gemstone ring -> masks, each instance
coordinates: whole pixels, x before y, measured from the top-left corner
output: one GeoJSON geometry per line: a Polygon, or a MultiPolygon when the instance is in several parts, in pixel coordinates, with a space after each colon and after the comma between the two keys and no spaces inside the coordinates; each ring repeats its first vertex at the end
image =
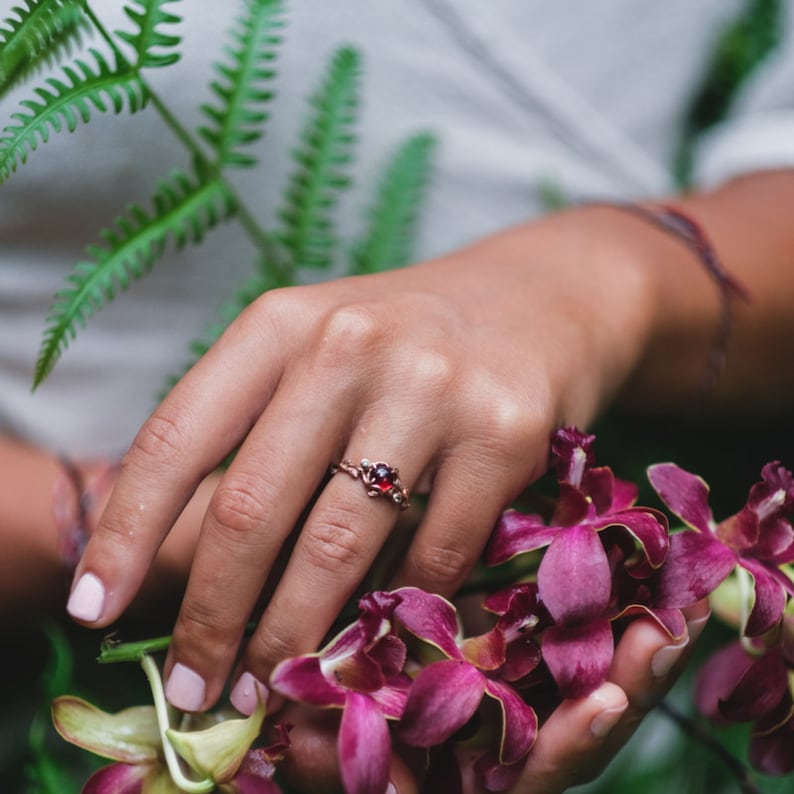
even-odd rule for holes
{"type": "Polygon", "coordinates": [[[344,459],[329,469],[332,476],[342,470],[354,479],[360,479],[364,485],[370,497],[388,496],[402,510],[408,509],[410,505],[408,490],[403,486],[399,476],[399,470],[382,461],[373,462],[366,458],[362,458],[358,466],[349,459],[344,459]]]}

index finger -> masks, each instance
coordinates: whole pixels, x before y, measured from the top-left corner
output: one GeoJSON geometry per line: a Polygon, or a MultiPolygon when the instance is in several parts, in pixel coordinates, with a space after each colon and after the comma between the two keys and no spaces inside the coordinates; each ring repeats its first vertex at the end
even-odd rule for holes
{"type": "Polygon", "coordinates": [[[102,627],[116,619],[136,595],[159,547],[204,476],[214,469],[245,435],[267,403],[280,376],[282,355],[274,356],[271,351],[280,347],[263,341],[261,328],[250,334],[247,324],[222,338],[172,390],[141,428],[124,460],[110,500],[76,570],[66,611],[76,620],[102,627]],[[251,367],[251,360],[262,360],[261,366],[251,367]]]}

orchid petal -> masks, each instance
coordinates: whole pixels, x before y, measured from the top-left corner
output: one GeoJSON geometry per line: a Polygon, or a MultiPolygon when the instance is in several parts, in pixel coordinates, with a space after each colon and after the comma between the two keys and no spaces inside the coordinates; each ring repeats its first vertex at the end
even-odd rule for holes
{"type": "Polygon", "coordinates": [[[499,760],[502,764],[514,764],[521,760],[529,751],[534,742],[537,735],[538,721],[536,713],[520,696],[513,687],[498,680],[488,679],[485,686],[485,693],[498,701],[502,712],[502,721],[503,727],[500,745],[499,760]]]}
{"type": "Polygon", "coordinates": [[[342,716],[338,738],[338,745],[342,779],[347,794],[379,794],[386,791],[389,780],[391,745],[389,733],[385,718],[375,702],[366,695],[352,692],[348,696],[342,716]]]}
{"type": "Polygon", "coordinates": [[[722,714],[731,721],[740,722],[758,719],[774,709],[788,691],[788,684],[786,667],[779,647],[769,649],[762,657],[753,661],[737,680],[729,695],[721,700],[719,707],[722,714]]]}
{"type": "Polygon", "coordinates": [[[672,463],[661,463],[649,467],[647,471],[648,479],[662,500],[669,508],[674,513],[688,525],[704,532],[710,532],[714,524],[713,516],[708,503],[709,488],[705,481],[672,463]]]}
{"type": "MultiPolygon", "coordinates": [[[[151,769],[151,773],[144,779],[141,794],[182,794],[182,790],[174,782],[166,766],[155,766],[151,769]]],[[[111,794],[117,794],[114,790],[111,794]]]]}
{"type": "Polygon", "coordinates": [[[404,710],[407,697],[412,681],[407,675],[401,675],[393,678],[379,690],[368,693],[368,696],[376,702],[385,716],[390,719],[400,719],[404,710]]]}
{"type": "Polygon", "coordinates": [[[739,565],[750,573],[754,581],[754,603],[745,628],[745,634],[752,637],[764,634],[781,620],[787,601],[787,594],[779,582],[765,566],[757,561],[750,558],[740,558],[739,565]]]}
{"type": "Polygon", "coordinates": [[[599,619],[583,625],[573,626],[551,626],[543,635],[542,650],[545,661],[564,698],[577,698],[586,696],[605,681],[611,665],[614,651],[614,643],[610,623],[605,619],[599,619]]]}
{"type": "Polygon", "coordinates": [[[376,643],[366,654],[378,664],[386,679],[399,674],[404,668],[407,653],[405,643],[395,635],[391,634],[385,636],[376,643]]]}
{"type": "Polygon", "coordinates": [[[559,528],[554,526],[547,526],[540,516],[523,514],[515,510],[507,510],[502,515],[494,530],[485,552],[485,560],[487,565],[492,566],[502,564],[520,554],[542,548],[548,545],[559,532],[559,528]]]}
{"type": "Polygon", "coordinates": [[[235,794],[282,794],[281,788],[272,780],[247,773],[241,773],[236,776],[232,784],[235,794]]]}
{"type": "Polygon", "coordinates": [[[414,587],[404,587],[394,592],[403,599],[395,610],[395,616],[406,630],[418,638],[436,647],[449,657],[460,659],[461,655],[456,642],[460,633],[456,609],[454,605],[439,595],[431,594],[414,587]]]}
{"type": "Polygon", "coordinates": [[[781,776],[786,775],[794,771],[794,719],[772,733],[751,737],[749,752],[750,761],[754,768],[768,775],[781,776]]]}
{"type": "Polygon", "coordinates": [[[638,487],[634,483],[620,479],[614,478],[612,494],[612,500],[610,508],[611,511],[621,511],[631,507],[635,504],[638,496],[638,487]]]}
{"type": "Polygon", "coordinates": [[[642,604],[630,604],[612,619],[616,620],[624,617],[639,616],[649,617],[654,620],[670,637],[675,642],[682,640],[686,632],[686,621],[680,609],[673,608],[665,609],[659,609],[642,604]]]}
{"type": "Polygon", "coordinates": [[[362,692],[373,692],[383,686],[385,680],[383,672],[379,664],[364,651],[359,651],[352,655],[344,656],[330,662],[320,655],[320,668],[325,678],[344,689],[362,692]]]}
{"type": "Polygon", "coordinates": [[[488,792],[499,792],[511,790],[517,784],[525,765],[524,763],[519,763],[508,765],[500,763],[495,753],[489,751],[474,763],[474,771],[477,779],[488,792]]]}
{"type": "Polygon", "coordinates": [[[603,613],[609,602],[611,587],[611,572],[603,546],[598,535],[592,528],[585,526],[573,526],[559,533],[547,550],[538,570],[538,585],[540,597],[555,621],[564,623],[573,622],[586,622],[603,613]]]}
{"type": "Polygon", "coordinates": [[[673,534],[670,539],[670,549],[667,559],[658,574],[656,605],[660,607],[686,607],[709,595],[730,574],[737,562],[736,554],[709,534],[688,530],[673,534]]]}
{"type": "Polygon", "coordinates": [[[591,499],[579,489],[567,482],[560,482],[558,498],[550,524],[555,528],[571,526],[583,522],[590,516],[595,515],[595,507],[591,499]]]}
{"type": "Polygon", "coordinates": [[[499,674],[503,680],[510,682],[518,681],[536,669],[542,660],[541,649],[531,640],[526,637],[513,641],[508,645],[505,663],[499,674]]]}
{"type": "Polygon", "coordinates": [[[346,696],[345,690],[328,681],[322,673],[319,654],[310,654],[285,660],[278,664],[271,674],[270,687],[291,699],[315,706],[343,707],[346,696]]]}
{"type": "Polygon", "coordinates": [[[568,482],[575,486],[579,486],[585,473],[593,464],[595,460],[593,449],[595,435],[584,433],[575,426],[570,426],[557,429],[552,436],[551,443],[551,452],[560,459],[557,465],[558,479],[562,482],[568,482]]]}
{"type": "Polygon", "coordinates": [[[637,498],[638,492],[636,485],[616,478],[610,468],[606,466],[589,469],[584,478],[586,491],[591,500],[598,514],[615,511],[631,506],[637,498]]]}
{"type": "Polygon", "coordinates": [[[479,669],[485,671],[495,671],[505,662],[506,644],[503,632],[499,628],[495,628],[490,631],[478,636],[468,638],[461,644],[460,649],[464,657],[479,669]]]}
{"type": "Polygon", "coordinates": [[[256,710],[248,717],[227,719],[209,728],[198,731],[180,731],[168,728],[166,735],[174,748],[193,770],[203,776],[208,777],[217,783],[229,781],[239,768],[249,748],[260,732],[265,713],[265,703],[259,699],[256,710]]]}
{"type": "Polygon", "coordinates": [[[773,516],[762,522],[759,540],[753,551],[754,556],[762,559],[771,561],[778,565],[794,561],[794,529],[788,519],[780,516],[773,516]]]}
{"type": "Polygon", "coordinates": [[[699,711],[706,716],[714,720],[724,719],[720,710],[720,702],[728,697],[738,681],[751,666],[752,660],[738,641],[721,648],[708,657],[699,670],[695,680],[695,702],[699,711]]]}
{"type": "Polygon", "coordinates": [[[520,619],[533,612],[537,603],[537,584],[523,582],[495,592],[487,596],[483,603],[483,608],[488,611],[500,616],[512,615],[516,612],[520,619]]]}
{"type": "Polygon", "coordinates": [[[485,687],[485,677],[472,664],[457,660],[443,660],[429,665],[420,672],[410,689],[403,716],[398,726],[398,735],[406,744],[419,747],[431,747],[442,743],[469,721],[481,702],[485,687]]]}
{"type": "Polygon", "coordinates": [[[645,557],[654,569],[659,568],[666,558],[669,548],[668,526],[667,521],[662,513],[646,508],[631,508],[618,512],[613,512],[600,517],[595,521],[591,522],[591,527],[597,531],[610,526],[620,526],[629,532],[639,544],[645,557]]]}
{"type": "MultiPolygon", "coordinates": [[[[83,786],[81,794],[141,794],[145,778],[152,772],[153,768],[151,765],[115,763],[104,767],[92,774],[83,786]]],[[[172,790],[176,794],[177,790],[175,786],[172,790]]]]}
{"type": "Polygon", "coordinates": [[[78,697],[67,695],[55,699],[52,704],[52,721],[59,734],[67,741],[103,757],[129,764],[152,763],[160,758],[161,740],[154,706],[141,706],[128,708],[116,713],[108,713],[78,697]]]}

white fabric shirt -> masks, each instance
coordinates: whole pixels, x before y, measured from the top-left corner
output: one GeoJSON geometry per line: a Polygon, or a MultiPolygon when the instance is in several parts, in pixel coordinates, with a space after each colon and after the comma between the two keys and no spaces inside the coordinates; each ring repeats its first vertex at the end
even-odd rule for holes
{"type": "MultiPolygon", "coordinates": [[[[673,188],[669,169],[687,102],[701,78],[720,28],[744,6],[740,0],[667,0],[663,4],[624,0],[491,0],[293,0],[277,65],[276,96],[264,137],[252,150],[262,159],[255,171],[230,173],[244,200],[269,227],[291,165],[289,153],[306,114],[304,105],[334,50],[347,43],[363,54],[362,113],[353,190],[343,199],[338,218],[345,240],[355,241],[375,177],[396,145],[410,133],[431,129],[439,138],[437,169],[423,222],[419,253],[422,258],[448,251],[542,211],[538,187],[551,182],[569,196],[636,197],[668,194],[673,188]]],[[[131,199],[148,206],[157,181],[173,167],[188,168],[188,156],[151,106],[143,113],[119,118],[95,113],[91,123],[40,147],[0,191],[0,429],[71,454],[122,453],[153,406],[166,377],[188,361],[187,343],[200,335],[253,266],[253,249],[238,225],[232,221],[209,235],[206,244],[164,257],[147,276],[89,321],[40,390],[30,393],[33,368],[49,304],[87,245],[131,199]]],[[[747,170],[794,165],[794,37],[789,13],[784,46],[755,74],[731,119],[713,131],[698,151],[696,174],[701,184],[713,185],[747,170]]],[[[190,0],[172,8],[186,17],[181,63],[146,75],[189,130],[201,123],[199,110],[235,4],[190,0]]],[[[127,26],[119,1],[92,4],[111,28],[127,26]]],[[[7,97],[0,109],[4,122],[35,82],[7,97]]],[[[5,17],[13,2],[2,0],[0,10],[5,17]]]]}

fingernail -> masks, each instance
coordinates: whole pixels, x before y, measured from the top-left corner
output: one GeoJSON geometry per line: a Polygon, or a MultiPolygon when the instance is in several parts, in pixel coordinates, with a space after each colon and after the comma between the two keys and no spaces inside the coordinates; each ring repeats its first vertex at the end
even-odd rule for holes
{"type": "Polygon", "coordinates": [[[96,621],[102,613],[105,597],[105,589],[100,579],[92,573],[85,573],[79,580],[69,598],[67,605],[67,611],[74,618],[89,622],[96,621]]]}
{"type": "Polygon", "coordinates": [[[175,708],[189,712],[198,711],[202,707],[205,697],[206,686],[203,678],[187,666],[177,663],[172,669],[165,687],[166,698],[175,708]]]}
{"type": "Polygon", "coordinates": [[[398,794],[398,790],[392,782],[389,782],[386,790],[386,794],[398,794]]]}
{"type": "Polygon", "coordinates": [[[616,725],[626,710],[628,702],[618,706],[609,708],[602,711],[594,717],[590,724],[590,728],[591,732],[596,738],[601,739],[606,737],[616,725]]]}
{"type": "Polygon", "coordinates": [[[711,614],[710,612],[704,616],[687,622],[688,633],[690,642],[693,643],[697,640],[707,624],[711,614]]]}
{"type": "Polygon", "coordinates": [[[244,672],[240,677],[230,693],[230,700],[233,706],[241,713],[245,715],[249,715],[253,713],[257,706],[259,700],[266,703],[268,696],[268,690],[266,686],[258,681],[250,672],[244,672]]]}
{"type": "Polygon", "coordinates": [[[651,671],[654,678],[661,679],[668,675],[674,665],[680,658],[684,650],[690,642],[688,636],[684,641],[678,644],[665,646],[658,650],[651,659],[651,671]]]}

